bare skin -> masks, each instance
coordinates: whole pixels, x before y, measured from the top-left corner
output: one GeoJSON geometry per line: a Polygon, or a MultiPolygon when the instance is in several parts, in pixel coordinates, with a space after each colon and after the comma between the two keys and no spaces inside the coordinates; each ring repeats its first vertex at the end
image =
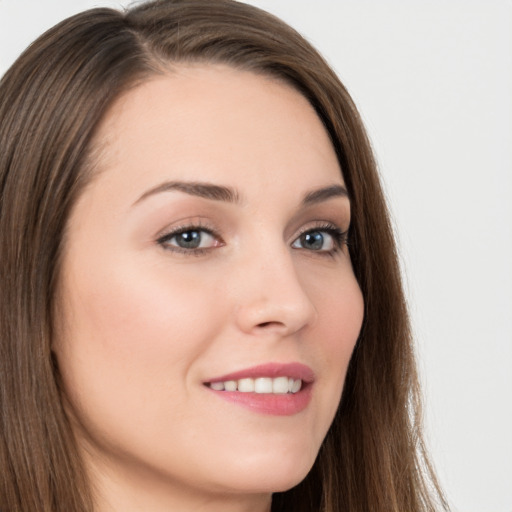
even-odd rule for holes
{"type": "Polygon", "coordinates": [[[348,364],[363,321],[363,299],[353,272],[344,234],[350,225],[350,205],[339,164],[324,127],[309,103],[291,87],[264,77],[219,66],[188,66],[146,82],[119,98],[100,126],[95,139],[102,149],[97,174],[77,202],[71,215],[60,283],[59,327],[54,349],[62,372],[66,404],[97,495],[97,512],[174,511],[269,512],[272,493],[292,488],[308,474],[338,406],[348,364]],[[314,376],[292,398],[269,400],[269,411],[254,410],[212,389],[209,383],[222,375],[268,364],[307,367],[314,376]],[[280,406],[288,399],[295,409],[291,413],[280,406]]]}

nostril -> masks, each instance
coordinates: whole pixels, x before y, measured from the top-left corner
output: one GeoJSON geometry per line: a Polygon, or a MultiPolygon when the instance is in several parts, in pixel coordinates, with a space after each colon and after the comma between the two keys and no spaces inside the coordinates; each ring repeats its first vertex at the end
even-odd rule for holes
{"type": "Polygon", "coordinates": [[[256,329],[260,331],[261,332],[282,332],[287,331],[287,328],[285,323],[278,321],[266,321],[257,324],[256,329]]]}

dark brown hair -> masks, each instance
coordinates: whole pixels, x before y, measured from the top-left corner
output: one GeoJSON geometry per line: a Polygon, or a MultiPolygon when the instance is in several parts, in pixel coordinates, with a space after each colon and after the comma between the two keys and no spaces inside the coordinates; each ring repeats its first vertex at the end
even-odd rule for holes
{"type": "Polygon", "coordinates": [[[298,33],[273,16],[247,5],[229,0],[161,0],[143,4],[124,13],[109,9],[94,9],[65,20],[36,40],[7,72],[0,84],[0,509],[11,512],[92,512],[94,500],[71,429],[61,404],[57,373],[51,351],[53,306],[67,219],[75,201],[94,171],[91,142],[98,125],[110,105],[122,92],[155,74],[167,72],[181,62],[219,63],[278,78],[298,89],[312,104],[330,135],[342,169],[352,204],[351,251],[354,270],[365,300],[365,321],[347,373],[342,401],[312,471],[296,488],[274,495],[272,510],[294,512],[377,511],[424,512],[447,508],[426,455],[421,435],[419,393],[406,308],[391,228],[370,145],[356,109],[348,93],[324,60],[298,33]]]}

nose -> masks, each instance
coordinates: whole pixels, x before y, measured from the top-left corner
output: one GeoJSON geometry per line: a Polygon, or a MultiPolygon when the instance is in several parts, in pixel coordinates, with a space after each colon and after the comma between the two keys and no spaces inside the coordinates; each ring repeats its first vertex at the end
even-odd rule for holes
{"type": "Polygon", "coordinates": [[[301,280],[293,261],[293,257],[285,246],[283,250],[263,255],[253,254],[245,264],[241,265],[236,287],[238,292],[235,299],[237,303],[235,308],[238,327],[244,332],[252,335],[273,334],[282,337],[292,335],[307,326],[312,326],[317,318],[317,311],[301,280]]]}

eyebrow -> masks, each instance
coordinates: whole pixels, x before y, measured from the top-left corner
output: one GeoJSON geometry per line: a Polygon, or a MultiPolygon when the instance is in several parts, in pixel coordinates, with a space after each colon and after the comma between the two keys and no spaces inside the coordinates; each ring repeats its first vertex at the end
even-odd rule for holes
{"type": "MultiPolygon", "coordinates": [[[[179,191],[187,194],[212,200],[233,203],[240,203],[240,195],[236,189],[230,187],[208,183],[200,182],[169,181],[156,186],[147,191],[135,201],[134,205],[142,201],[148,197],[159,193],[171,191],[179,191]]],[[[325,201],[332,198],[339,197],[348,197],[348,191],[343,185],[335,184],[306,193],[302,200],[302,206],[308,206],[325,201]]]]}
{"type": "Polygon", "coordinates": [[[302,206],[307,206],[328,200],[329,199],[337,197],[342,197],[349,198],[347,189],[343,186],[338,184],[333,185],[329,186],[315,190],[310,192],[305,195],[302,201],[302,206]]]}
{"type": "Polygon", "coordinates": [[[207,183],[195,182],[169,181],[171,182],[165,182],[145,192],[134,204],[138,203],[150,196],[163,192],[172,191],[179,191],[191,195],[213,200],[234,203],[240,202],[240,197],[238,193],[235,189],[229,187],[207,183]]]}

